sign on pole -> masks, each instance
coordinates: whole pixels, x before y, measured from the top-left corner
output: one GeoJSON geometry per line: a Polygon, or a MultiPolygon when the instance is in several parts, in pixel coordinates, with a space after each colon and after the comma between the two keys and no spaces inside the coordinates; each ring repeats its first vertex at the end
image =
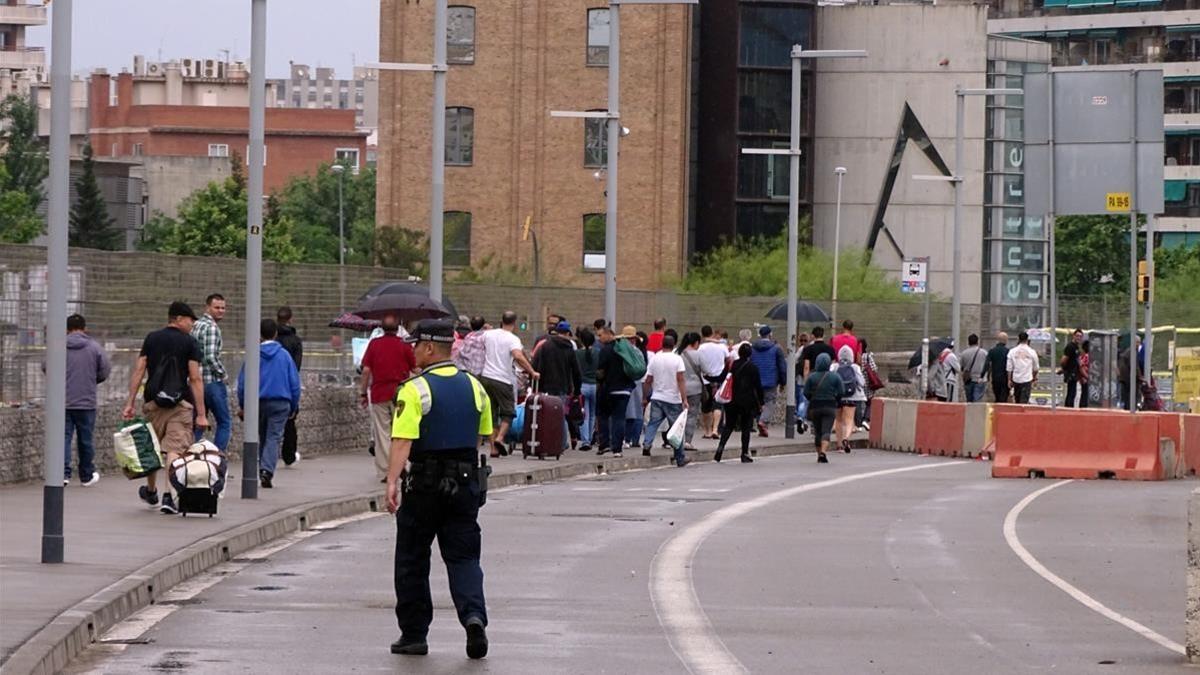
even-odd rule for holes
{"type": "Polygon", "coordinates": [[[920,294],[927,294],[927,282],[929,258],[924,256],[919,258],[906,258],[903,262],[901,273],[901,289],[903,293],[920,294]]]}

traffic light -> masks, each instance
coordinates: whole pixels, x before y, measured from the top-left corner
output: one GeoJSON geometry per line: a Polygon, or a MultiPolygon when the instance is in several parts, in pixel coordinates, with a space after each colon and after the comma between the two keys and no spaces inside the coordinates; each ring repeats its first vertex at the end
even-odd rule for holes
{"type": "Polygon", "coordinates": [[[1137,289],[1137,298],[1139,302],[1146,303],[1150,302],[1151,298],[1151,278],[1148,272],[1148,268],[1147,261],[1142,260],[1138,264],[1137,289]]]}

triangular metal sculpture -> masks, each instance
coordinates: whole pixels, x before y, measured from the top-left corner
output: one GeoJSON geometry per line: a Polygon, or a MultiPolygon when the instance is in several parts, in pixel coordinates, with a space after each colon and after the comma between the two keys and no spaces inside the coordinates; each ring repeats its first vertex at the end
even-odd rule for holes
{"type": "Polygon", "coordinates": [[[941,174],[948,177],[953,175],[908,103],[905,102],[893,150],[877,204],[867,245],[867,255],[873,254],[879,235],[883,233],[899,257],[903,259],[905,255],[888,229],[884,220],[900,167],[905,149],[911,140],[941,174]]]}

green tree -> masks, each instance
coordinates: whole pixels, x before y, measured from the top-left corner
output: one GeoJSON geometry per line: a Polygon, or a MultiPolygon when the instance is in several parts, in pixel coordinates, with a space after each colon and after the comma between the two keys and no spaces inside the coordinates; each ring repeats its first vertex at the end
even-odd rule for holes
{"type": "MultiPolygon", "coordinates": [[[[247,217],[247,196],[244,173],[241,168],[241,163],[236,156],[231,159],[233,173],[223,181],[213,182],[186,198],[179,208],[177,219],[159,214],[146,224],[141,249],[183,255],[238,257],[245,257],[247,217]]],[[[281,262],[297,262],[303,260],[303,252],[293,239],[296,229],[294,220],[276,209],[267,208],[272,218],[264,218],[263,259],[281,262]]]]}
{"type": "Polygon", "coordinates": [[[4,148],[3,164],[6,170],[6,176],[0,184],[0,192],[17,191],[25,193],[35,210],[45,198],[43,183],[48,173],[48,156],[45,144],[38,135],[38,112],[35,106],[28,98],[11,93],[0,104],[0,141],[4,148]]]}
{"type": "MultiPolygon", "coordinates": [[[[760,238],[724,245],[698,257],[681,284],[683,290],[696,293],[780,297],[786,292],[787,256],[786,238],[783,234],[770,238],[760,238]]],[[[911,299],[900,291],[898,283],[884,270],[871,264],[862,251],[843,251],[839,261],[839,300],[854,301],[902,300],[911,299]]],[[[824,300],[832,296],[833,254],[802,244],[799,254],[798,292],[801,299],[824,300]]]]}
{"type": "MultiPolygon", "coordinates": [[[[44,221],[37,214],[28,194],[18,190],[0,189],[0,243],[28,243],[44,232],[44,221]]],[[[4,184],[7,178],[7,168],[0,162],[0,185],[4,184]]]]}
{"type": "Polygon", "coordinates": [[[115,225],[115,220],[109,216],[105,201],[96,178],[92,148],[89,143],[84,145],[82,157],[82,173],[75,183],[76,201],[71,209],[69,238],[71,246],[108,250],[120,249],[120,233],[115,225]]]}
{"type": "MultiPolygon", "coordinates": [[[[273,196],[277,216],[290,218],[294,225],[294,240],[303,252],[303,259],[308,262],[332,264],[339,262],[338,248],[339,236],[338,190],[339,180],[343,182],[343,209],[347,264],[370,265],[375,262],[375,169],[365,168],[355,173],[348,164],[340,178],[332,169],[332,165],[321,165],[315,175],[295,177],[273,196]]],[[[393,244],[402,243],[394,239],[393,244]]]]}
{"type": "Polygon", "coordinates": [[[414,230],[397,227],[384,226],[374,232],[374,264],[385,267],[408,270],[411,275],[425,276],[429,252],[428,238],[422,233],[414,230]]]}
{"type": "MultiPolygon", "coordinates": [[[[1055,223],[1055,239],[1056,281],[1058,293],[1065,296],[1091,296],[1114,292],[1125,292],[1129,282],[1129,218],[1125,216],[1059,216],[1055,223]]],[[[1139,236],[1139,251],[1144,250],[1144,236],[1139,236]]]]}

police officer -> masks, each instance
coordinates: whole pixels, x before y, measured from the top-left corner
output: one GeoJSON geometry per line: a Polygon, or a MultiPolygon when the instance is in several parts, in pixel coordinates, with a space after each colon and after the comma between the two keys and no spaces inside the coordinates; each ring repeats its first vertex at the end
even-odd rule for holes
{"type": "Polygon", "coordinates": [[[428,654],[427,633],[433,617],[429,583],[431,544],[436,536],[447,570],[452,598],[465,631],[467,656],[477,660],[487,655],[487,619],[480,562],[481,531],[476,517],[486,495],[486,466],[478,451],[481,439],[492,435],[491,405],[481,384],[471,375],[458,369],[450,359],[455,327],[447,320],[423,320],[407,340],[414,343],[416,363],[423,373],[405,383],[396,394],[387,482],[388,510],[396,514],[397,536],[394,562],[396,615],[402,637],[390,646],[393,654],[420,655],[428,654]]]}

